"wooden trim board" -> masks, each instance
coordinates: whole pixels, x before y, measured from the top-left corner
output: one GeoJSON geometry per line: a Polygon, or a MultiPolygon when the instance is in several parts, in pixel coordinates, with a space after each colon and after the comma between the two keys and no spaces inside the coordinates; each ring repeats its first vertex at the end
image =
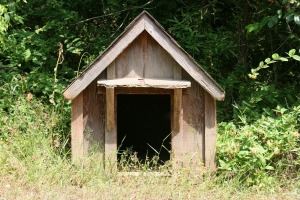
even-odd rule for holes
{"type": "Polygon", "coordinates": [[[171,158],[173,165],[182,165],[183,143],[183,128],[182,124],[183,118],[182,97],[182,89],[177,87],[174,91],[172,106],[173,107],[172,112],[172,137],[171,146],[173,157],[171,158]]]}
{"type": "Polygon", "coordinates": [[[71,126],[71,144],[72,156],[74,160],[76,160],[83,157],[84,152],[83,143],[84,138],[83,131],[84,127],[83,120],[83,94],[81,93],[72,101],[71,126]]]}
{"type": "Polygon", "coordinates": [[[115,97],[114,88],[106,88],[106,116],[105,145],[105,166],[106,170],[116,170],[117,166],[117,132],[116,127],[115,106],[115,97]]]}
{"type": "Polygon", "coordinates": [[[216,100],[211,97],[211,95],[206,92],[205,93],[205,143],[205,167],[211,170],[216,170],[216,141],[217,137],[216,116],[216,100]]]}
{"type": "Polygon", "coordinates": [[[107,80],[101,80],[97,81],[98,86],[111,87],[127,87],[134,88],[138,87],[149,88],[163,88],[167,89],[178,88],[186,88],[191,87],[191,82],[189,81],[168,80],[149,79],[135,78],[134,78],[119,78],[121,79],[107,80]]]}

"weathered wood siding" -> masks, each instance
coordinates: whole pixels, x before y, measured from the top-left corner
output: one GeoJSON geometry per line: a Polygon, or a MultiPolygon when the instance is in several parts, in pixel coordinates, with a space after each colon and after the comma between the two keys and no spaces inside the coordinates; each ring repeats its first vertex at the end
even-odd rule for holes
{"type": "Polygon", "coordinates": [[[103,152],[104,143],[105,123],[105,95],[98,94],[96,81],[93,81],[83,92],[83,109],[84,115],[83,113],[84,119],[84,136],[86,139],[86,144],[84,145],[90,153],[99,153],[100,156],[103,156],[102,152],[103,152]]]}
{"type": "Polygon", "coordinates": [[[76,160],[79,158],[81,158],[84,156],[83,145],[83,128],[84,130],[83,121],[83,96],[81,92],[72,102],[71,124],[71,137],[72,153],[73,159],[76,160]]]}
{"type": "Polygon", "coordinates": [[[204,163],[205,157],[204,147],[205,125],[205,102],[204,91],[199,84],[194,81],[188,74],[184,72],[183,75],[183,79],[191,81],[191,87],[183,93],[183,135],[184,157],[184,161],[185,165],[196,166],[200,166],[204,163]]]}
{"type": "MultiPolygon", "coordinates": [[[[91,153],[100,155],[99,157],[103,158],[104,145],[105,123],[105,94],[98,94],[97,90],[97,86],[96,79],[85,89],[72,102],[72,121],[71,125],[72,147],[72,154],[75,159],[84,157],[91,153]]],[[[98,78],[106,78],[106,70],[98,78]]]]}
{"type": "Polygon", "coordinates": [[[180,80],[181,74],[181,68],[175,60],[145,31],[140,35],[124,50],[108,68],[114,68],[115,78],[146,78],[167,79],[171,79],[180,80]]]}
{"type": "Polygon", "coordinates": [[[216,101],[211,95],[206,92],[205,93],[205,167],[209,169],[214,170],[216,169],[216,147],[217,135],[217,131],[216,106],[216,101]]]}

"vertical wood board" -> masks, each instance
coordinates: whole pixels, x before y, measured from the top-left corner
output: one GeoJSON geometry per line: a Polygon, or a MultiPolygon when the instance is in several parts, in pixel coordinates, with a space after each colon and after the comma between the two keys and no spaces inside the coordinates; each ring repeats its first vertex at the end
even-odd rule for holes
{"type": "Polygon", "coordinates": [[[114,79],[116,76],[115,65],[115,61],[113,61],[107,68],[107,79],[114,79]]]}
{"type": "Polygon", "coordinates": [[[72,102],[71,125],[71,143],[72,155],[73,159],[82,158],[83,156],[83,96],[81,92],[72,102]]]}
{"type": "Polygon", "coordinates": [[[137,37],[120,55],[116,58],[115,62],[116,78],[123,78],[125,77],[130,78],[143,77],[144,58],[143,51],[143,46],[145,42],[145,34],[142,33],[142,34],[137,37]]]}
{"type": "Polygon", "coordinates": [[[83,100],[84,122],[84,152],[98,153],[102,157],[104,149],[104,144],[105,122],[105,102],[104,95],[98,95],[97,88],[97,83],[95,79],[83,92],[83,100]]]}
{"type": "Polygon", "coordinates": [[[150,35],[147,38],[147,60],[144,71],[144,77],[146,78],[167,79],[173,79],[174,75],[173,76],[174,71],[174,67],[178,65],[177,63],[150,35]]]}
{"type": "Polygon", "coordinates": [[[182,119],[183,115],[182,100],[182,89],[174,89],[174,92],[172,104],[173,109],[172,110],[172,124],[171,122],[172,128],[172,139],[171,143],[173,156],[173,164],[182,164],[183,143],[183,134],[182,119]]]}
{"type": "Polygon", "coordinates": [[[115,105],[115,97],[114,88],[106,88],[106,121],[105,142],[105,160],[106,168],[113,169],[116,167],[117,157],[117,133],[116,126],[115,105]]]}
{"type": "Polygon", "coordinates": [[[209,93],[205,92],[205,166],[211,170],[215,170],[216,168],[216,141],[217,137],[216,118],[216,101],[209,93]]]}
{"type": "Polygon", "coordinates": [[[183,73],[183,79],[191,81],[192,85],[190,89],[183,95],[183,109],[184,107],[183,116],[183,125],[184,151],[187,153],[185,158],[191,161],[197,165],[204,162],[204,122],[204,100],[205,102],[204,95],[204,91],[199,84],[194,81],[187,73],[183,73]]]}

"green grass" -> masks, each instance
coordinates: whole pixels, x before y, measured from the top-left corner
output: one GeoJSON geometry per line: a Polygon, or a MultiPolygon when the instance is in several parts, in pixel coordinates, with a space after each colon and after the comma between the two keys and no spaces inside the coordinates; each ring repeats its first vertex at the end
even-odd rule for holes
{"type": "Polygon", "coordinates": [[[1,170],[0,195],[2,199],[295,199],[300,198],[296,182],[285,182],[284,187],[280,180],[270,188],[248,187],[244,187],[235,179],[231,179],[225,182],[221,177],[217,177],[213,175],[204,175],[189,173],[174,173],[173,176],[162,177],[152,176],[119,176],[116,174],[106,174],[96,162],[86,168],[79,168],[73,165],[67,160],[63,160],[54,162],[41,164],[41,161],[35,161],[26,166],[17,166],[14,171],[1,170]]]}
{"type": "MultiPolygon", "coordinates": [[[[196,172],[189,169],[173,169],[172,176],[156,176],[151,173],[147,172],[147,165],[139,162],[135,163],[138,166],[128,166],[128,168],[135,167],[145,174],[138,176],[126,176],[119,173],[106,172],[103,168],[103,164],[96,155],[88,157],[85,161],[88,165],[75,164],[71,161],[68,143],[69,131],[64,119],[69,115],[65,112],[42,104],[36,99],[29,100],[25,98],[19,98],[11,107],[9,111],[0,111],[0,200],[5,199],[300,199],[300,182],[298,176],[291,178],[284,178],[280,173],[261,183],[249,186],[241,178],[241,174],[232,177],[228,172],[219,172],[212,174],[196,172]]],[[[169,166],[163,166],[159,170],[167,175],[170,170],[169,166]]],[[[125,170],[127,163],[133,164],[125,158],[120,164],[125,170]]]]}

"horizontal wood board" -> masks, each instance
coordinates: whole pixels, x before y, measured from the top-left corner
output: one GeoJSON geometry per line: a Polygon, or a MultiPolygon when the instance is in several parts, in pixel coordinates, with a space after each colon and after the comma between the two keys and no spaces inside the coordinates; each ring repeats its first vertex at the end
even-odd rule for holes
{"type": "Polygon", "coordinates": [[[191,85],[190,81],[174,80],[164,80],[154,79],[134,78],[119,78],[121,79],[105,80],[101,80],[97,81],[98,86],[111,87],[131,87],[136,88],[134,87],[153,88],[167,88],[165,89],[172,88],[187,88],[191,86],[191,85]]]}

